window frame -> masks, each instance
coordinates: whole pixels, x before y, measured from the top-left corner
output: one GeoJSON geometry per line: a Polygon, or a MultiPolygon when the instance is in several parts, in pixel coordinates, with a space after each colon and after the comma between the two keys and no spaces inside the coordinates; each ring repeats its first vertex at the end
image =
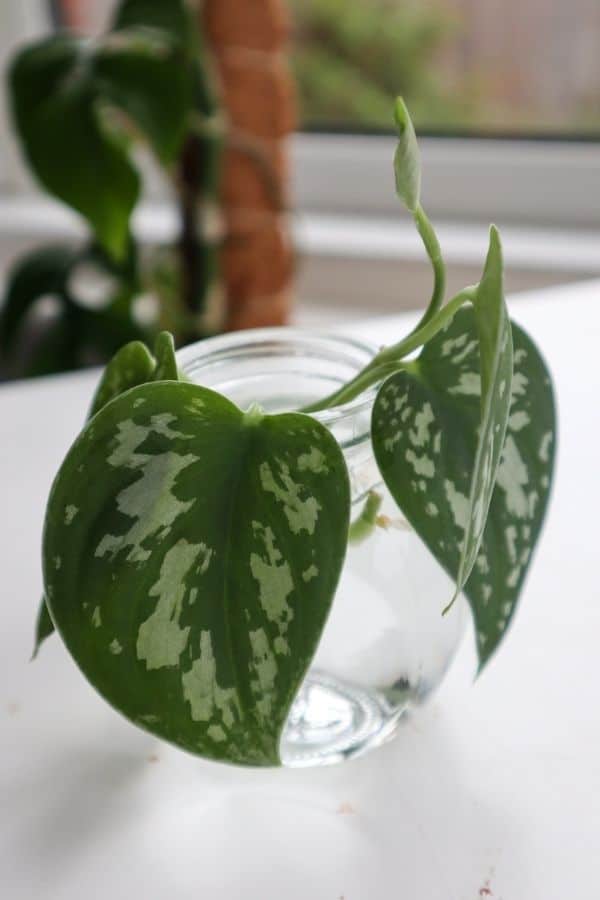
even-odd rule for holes
{"type": "MultiPolygon", "coordinates": [[[[423,169],[423,202],[431,217],[449,221],[486,222],[493,218],[497,223],[554,228],[600,228],[600,142],[591,140],[563,140],[462,137],[422,137],[420,141],[423,169]]],[[[292,140],[292,170],[294,181],[294,197],[297,208],[305,212],[384,218],[398,214],[398,201],[395,196],[392,163],[396,141],[393,136],[382,136],[299,133],[292,140]]]]}

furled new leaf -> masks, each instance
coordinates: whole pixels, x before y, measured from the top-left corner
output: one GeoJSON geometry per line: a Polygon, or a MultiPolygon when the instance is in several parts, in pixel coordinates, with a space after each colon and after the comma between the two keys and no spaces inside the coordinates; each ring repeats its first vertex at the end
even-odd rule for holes
{"type": "MultiPolygon", "coordinates": [[[[465,534],[473,516],[470,495],[481,430],[481,370],[478,327],[473,307],[459,310],[448,328],[428,344],[410,370],[396,374],[385,382],[376,401],[373,418],[373,440],[379,467],[401,510],[436,558],[454,579],[458,579],[464,551],[465,534]]],[[[555,419],[553,396],[548,372],[534,344],[520,328],[513,324],[514,370],[507,433],[495,478],[495,486],[480,547],[464,590],[474,614],[480,668],[484,665],[501,640],[515,608],[542,525],[548,499],[554,459],[555,419]]]]}
{"type": "Polygon", "coordinates": [[[222,396],[193,384],[163,382],[134,388],[113,401],[95,416],[72,447],[55,481],[48,504],[44,541],[44,579],[53,619],[78,665],[104,697],[134,722],[192,752],[225,761],[263,765],[279,763],[279,739],[290,705],[313,655],[331,605],[345,553],[349,519],[349,482],[342,452],[328,430],[302,413],[265,416],[255,409],[244,414],[222,396]]]}
{"type": "Polygon", "coordinates": [[[397,98],[394,110],[394,114],[398,135],[398,142],[394,158],[394,169],[397,195],[404,203],[410,212],[415,213],[419,205],[420,199],[421,179],[420,156],[417,140],[413,124],[405,104],[401,98],[397,98]]]}

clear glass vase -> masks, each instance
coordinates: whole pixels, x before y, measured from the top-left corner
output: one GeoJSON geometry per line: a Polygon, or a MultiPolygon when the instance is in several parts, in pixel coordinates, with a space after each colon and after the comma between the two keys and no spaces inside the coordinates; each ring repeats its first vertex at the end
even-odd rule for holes
{"type": "MultiPolygon", "coordinates": [[[[403,712],[426,698],[439,685],[455,653],[467,622],[467,608],[462,596],[445,617],[440,613],[453,592],[453,583],[402,517],[379,475],[370,444],[370,414],[376,391],[371,390],[345,406],[314,414],[336,437],[346,457],[351,482],[353,519],[360,514],[369,491],[376,490],[382,497],[381,524],[361,543],[350,543],[336,595],[313,663],[291,709],[280,747],[283,764],[294,767],[329,764],[362,754],[393,736],[403,712]]],[[[330,393],[362,369],[378,348],[349,338],[290,328],[271,328],[228,334],[196,343],[178,352],[178,366],[187,379],[225,394],[243,410],[256,401],[269,413],[296,410],[330,393]]]]}

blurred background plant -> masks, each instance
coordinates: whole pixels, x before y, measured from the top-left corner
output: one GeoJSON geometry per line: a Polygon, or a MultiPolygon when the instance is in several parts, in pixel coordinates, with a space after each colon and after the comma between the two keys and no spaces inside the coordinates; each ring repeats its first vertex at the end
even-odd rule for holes
{"type": "Polygon", "coordinates": [[[18,51],[9,70],[8,83],[14,124],[26,161],[42,188],[83,216],[90,234],[80,246],[52,245],[33,250],[15,263],[9,275],[0,318],[0,349],[5,376],[44,374],[104,361],[123,343],[137,337],[149,339],[160,329],[168,328],[181,344],[226,328],[281,323],[287,315],[292,254],[281,214],[285,211],[285,137],[295,126],[292,82],[283,63],[271,64],[287,37],[287,23],[278,0],[257,0],[251,15],[234,0],[209,0],[198,8],[181,0],[121,0],[106,31],[94,39],[62,30],[18,51]],[[178,237],[174,245],[139,248],[130,226],[147,167],[142,151],[149,152],[178,209],[178,237]],[[270,262],[265,276],[265,254],[270,262]]]}
{"type": "MultiPolygon", "coordinates": [[[[174,332],[179,344],[222,330],[286,323],[294,287],[300,296],[300,316],[310,304],[320,323],[323,310],[335,321],[355,308],[382,312],[419,305],[429,275],[406,257],[400,284],[396,260],[359,256],[335,237],[336,254],[319,239],[306,242],[306,218],[295,231],[304,263],[297,279],[289,218],[291,175],[296,174],[295,197],[301,214],[352,212],[361,235],[364,215],[390,216],[389,206],[365,206],[371,179],[343,180],[334,150],[316,158],[328,141],[359,157],[365,144],[353,134],[391,131],[392,98],[402,92],[421,133],[438,136],[551,138],[595,140],[600,126],[600,5],[597,0],[573,0],[567,9],[561,0],[506,0],[435,0],[431,5],[405,0],[18,0],[0,8],[0,57],[14,55],[7,79],[13,125],[31,173],[46,192],[81,214],[89,233],[77,246],[56,238],[70,232],[49,215],[37,229],[30,224],[45,206],[16,164],[0,198],[0,266],[48,232],[53,243],[19,258],[5,278],[5,301],[0,312],[0,377],[40,374],[101,362],[130,337],[152,337],[162,327],[174,332]],[[33,198],[28,221],[20,233],[12,222],[16,187],[33,198]],[[335,181],[345,199],[337,207],[310,206],[322,185],[335,181]],[[295,173],[290,172],[288,139],[298,120],[304,130],[324,133],[294,140],[295,173]],[[13,53],[26,35],[45,34],[50,35],[13,53]],[[36,26],[15,28],[14,22],[34,19],[36,26]],[[316,189],[301,193],[314,174],[316,189]]],[[[461,224],[476,214],[465,210],[465,193],[456,187],[450,210],[442,189],[442,214],[461,224]]],[[[497,161],[505,157],[503,142],[489,141],[489,183],[494,182],[497,161]]],[[[460,141],[429,141],[442,168],[460,141]]],[[[511,287],[538,284],[538,263],[534,260],[511,287]]],[[[12,151],[6,129],[0,147],[0,174],[12,151]]],[[[514,220],[537,223],[539,215],[534,202],[514,220]]],[[[460,284],[469,262],[461,257],[460,284]]],[[[4,127],[0,96],[0,129],[4,127]]]]}
{"type": "Polygon", "coordinates": [[[294,16],[293,68],[296,74],[303,118],[312,128],[321,126],[345,128],[351,123],[353,128],[390,130],[390,110],[394,97],[400,94],[405,97],[416,120],[427,122],[428,126],[446,126],[471,116],[474,99],[463,92],[459,97],[445,89],[443,73],[434,64],[437,56],[460,30],[457,18],[437,4],[429,5],[391,0],[290,0],[294,16]]]}

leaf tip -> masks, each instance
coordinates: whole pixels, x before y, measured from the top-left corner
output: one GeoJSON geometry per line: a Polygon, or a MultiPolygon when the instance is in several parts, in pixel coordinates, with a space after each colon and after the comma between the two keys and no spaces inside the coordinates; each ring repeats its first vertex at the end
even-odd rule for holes
{"type": "Polygon", "coordinates": [[[407,127],[410,123],[410,117],[405,103],[402,97],[397,96],[394,105],[394,119],[399,136],[402,137],[407,127]]]}
{"type": "Polygon", "coordinates": [[[253,427],[260,424],[265,417],[265,413],[262,407],[258,403],[253,402],[244,413],[243,420],[244,425],[253,427]]]}
{"type": "Polygon", "coordinates": [[[501,259],[502,256],[502,244],[499,230],[495,224],[491,224],[489,228],[489,252],[492,252],[501,259]]]}
{"type": "Polygon", "coordinates": [[[458,588],[455,591],[453,596],[449,603],[446,605],[442,611],[442,616],[446,616],[449,611],[450,611],[459,595],[460,591],[458,588]]]}
{"type": "Polygon", "coordinates": [[[174,351],[174,341],[173,336],[170,332],[165,330],[160,332],[156,337],[154,345],[154,352],[156,357],[160,356],[163,351],[166,350],[174,351]]]}

